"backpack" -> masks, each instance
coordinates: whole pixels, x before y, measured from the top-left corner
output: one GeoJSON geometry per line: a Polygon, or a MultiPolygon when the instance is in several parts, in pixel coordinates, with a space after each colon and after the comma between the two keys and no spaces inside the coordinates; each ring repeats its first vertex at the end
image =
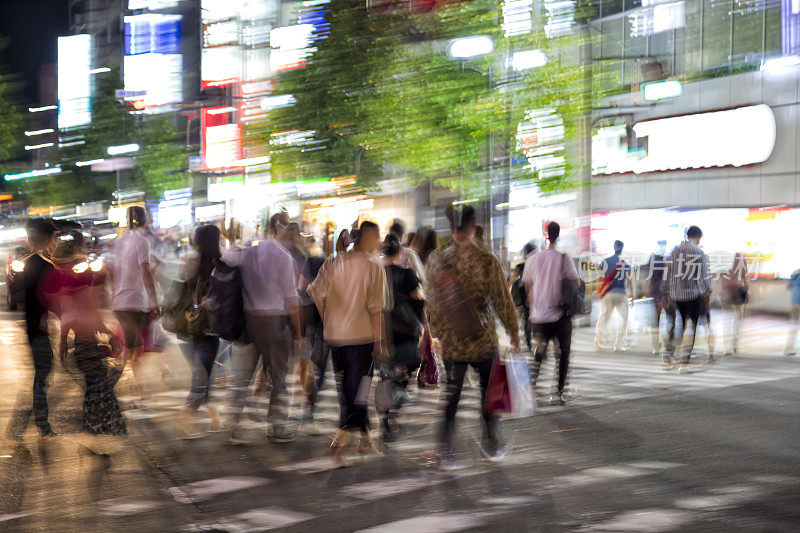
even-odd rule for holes
{"type": "Polygon", "coordinates": [[[238,341],[245,331],[245,318],[243,306],[243,286],[241,272],[238,267],[229,266],[221,260],[215,260],[215,267],[212,273],[208,293],[209,322],[212,332],[229,341],[238,341]]]}
{"type": "Polygon", "coordinates": [[[566,277],[566,261],[570,260],[567,254],[562,254],[562,270],[564,274],[561,279],[561,294],[560,307],[566,316],[570,317],[584,313],[585,287],[583,280],[579,280],[577,285],[570,279],[566,277]]]}
{"type": "Polygon", "coordinates": [[[162,320],[163,327],[168,330],[184,337],[196,338],[205,335],[209,328],[209,314],[202,303],[208,292],[208,288],[204,282],[198,278],[195,278],[181,283],[177,300],[167,311],[162,320]]]}

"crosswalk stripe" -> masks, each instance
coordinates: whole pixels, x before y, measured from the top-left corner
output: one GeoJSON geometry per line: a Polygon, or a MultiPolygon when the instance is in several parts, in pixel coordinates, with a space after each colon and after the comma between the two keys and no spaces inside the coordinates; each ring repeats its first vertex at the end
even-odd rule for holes
{"type": "Polygon", "coordinates": [[[316,518],[316,516],[308,513],[294,511],[276,507],[266,507],[268,508],[253,509],[228,517],[220,521],[198,524],[193,524],[183,529],[187,531],[194,532],[207,531],[234,531],[238,533],[254,533],[287,527],[316,518]]]}
{"type": "Polygon", "coordinates": [[[271,482],[270,479],[259,477],[235,476],[230,476],[199,481],[169,488],[168,493],[177,501],[181,503],[190,503],[204,501],[218,495],[242,490],[263,485],[271,482]]]}

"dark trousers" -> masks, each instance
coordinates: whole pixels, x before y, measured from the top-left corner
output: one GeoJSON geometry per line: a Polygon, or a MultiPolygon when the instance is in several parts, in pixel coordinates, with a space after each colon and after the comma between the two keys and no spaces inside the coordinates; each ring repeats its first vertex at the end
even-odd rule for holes
{"type": "Polygon", "coordinates": [[[211,377],[212,371],[219,347],[220,340],[218,336],[209,335],[205,335],[200,337],[193,339],[191,343],[192,353],[192,376],[190,390],[187,400],[187,405],[193,409],[197,409],[208,402],[210,387],[211,389],[211,377]]]}
{"type": "Polygon", "coordinates": [[[445,367],[447,376],[446,393],[446,402],[444,410],[444,420],[441,427],[438,440],[441,453],[448,455],[452,453],[454,444],[456,414],[466,373],[468,366],[472,366],[479,374],[481,397],[481,408],[483,420],[483,438],[484,444],[496,449],[499,443],[498,420],[493,414],[482,411],[495,353],[489,357],[479,362],[472,363],[445,361],[445,367]]]}
{"type": "Polygon", "coordinates": [[[329,345],[324,341],[323,334],[323,328],[316,325],[308,325],[305,329],[306,344],[308,351],[308,358],[317,370],[317,376],[315,380],[311,372],[308,378],[307,402],[310,410],[313,414],[316,405],[318,392],[323,387],[330,349],[329,345]]]}
{"type": "Polygon", "coordinates": [[[532,329],[530,319],[530,310],[528,306],[521,306],[524,323],[523,329],[525,341],[529,351],[532,351],[532,329]]]}
{"type": "Polygon", "coordinates": [[[683,301],[676,301],[675,305],[681,318],[681,325],[676,338],[676,343],[680,348],[681,354],[685,363],[689,362],[695,341],[698,322],[700,316],[706,314],[704,298],[700,296],[691,300],[683,301]],[[684,337],[689,320],[692,322],[692,335],[688,341],[684,343],[684,337]]]}
{"type": "Polygon", "coordinates": [[[7,431],[8,435],[22,435],[27,428],[32,413],[33,413],[36,426],[43,435],[52,431],[48,418],[48,408],[46,394],[47,380],[52,370],[53,356],[52,348],[48,336],[39,336],[29,337],[29,341],[34,371],[32,408],[17,407],[12,415],[7,431]]]}
{"type": "Polygon", "coordinates": [[[357,428],[364,432],[368,431],[369,425],[367,407],[355,403],[362,377],[373,375],[372,359],[373,343],[368,344],[332,347],[334,367],[338,375],[340,407],[341,407],[339,428],[357,428]]]}
{"type": "Polygon", "coordinates": [[[562,392],[565,386],[569,365],[569,358],[571,345],[572,319],[564,314],[558,321],[547,323],[533,323],[533,334],[536,341],[536,348],[533,366],[531,372],[532,385],[536,385],[542,362],[545,358],[549,341],[555,339],[558,343],[559,347],[557,359],[558,363],[558,393],[562,392]]]}

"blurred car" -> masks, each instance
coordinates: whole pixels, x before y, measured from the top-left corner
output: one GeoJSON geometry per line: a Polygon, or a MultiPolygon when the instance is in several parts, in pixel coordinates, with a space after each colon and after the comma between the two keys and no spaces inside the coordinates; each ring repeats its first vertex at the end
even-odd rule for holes
{"type": "Polygon", "coordinates": [[[29,254],[28,246],[20,246],[13,250],[9,255],[7,263],[6,291],[7,295],[7,306],[8,310],[13,311],[17,310],[20,305],[24,303],[24,281],[23,274],[25,265],[24,260],[29,254]]]}

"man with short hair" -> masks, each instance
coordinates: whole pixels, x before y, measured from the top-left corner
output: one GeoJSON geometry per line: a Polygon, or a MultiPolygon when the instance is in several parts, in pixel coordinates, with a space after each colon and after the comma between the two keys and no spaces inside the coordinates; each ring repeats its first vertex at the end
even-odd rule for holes
{"type": "MultiPolygon", "coordinates": [[[[668,266],[664,291],[668,298],[674,303],[681,318],[681,326],[676,335],[676,343],[682,352],[681,371],[688,371],[691,355],[694,345],[699,317],[705,314],[709,307],[711,289],[708,258],[698,246],[703,234],[698,226],[690,226],[687,231],[687,239],[673,250],[668,266]],[[692,321],[692,333],[689,341],[685,343],[684,334],[689,321],[692,321]]],[[[664,307],[670,302],[664,301],[664,307]]]]}
{"type": "Polygon", "coordinates": [[[560,305],[562,296],[562,279],[566,278],[578,284],[579,278],[573,262],[567,255],[556,250],[557,241],[560,234],[560,225],[553,221],[548,224],[547,235],[549,242],[548,247],[529,257],[524,268],[523,275],[528,297],[533,334],[536,341],[535,357],[531,373],[532,384],[536,385],[542,362],[545,357],[549,341],[554,339],[558,342],[560,354],[558,360],[559,371],[557,389],[557,394],[551,398],[551,403],[564,405],[566,401],[564,390],[568,371],[572,329],[572,319],[564,313],[560,305]]]}
{"type": "Polygon", "coordinates": [[[627,349],[628,310],[628,291],[630,287],[631,267],[620,258],[624,245],[623,241],[617,240],[614,243],[614,254],[604,260],[604,271],[606,276],[610,278],[610,286],[605,294],[600,296],[602,310],[596,326],[595,343],[599,348],[606,348],[605,342],[607,326],[612,314],[616,310],[619,317],[617,336],[614,346],[614,351],[622,351],[627,349]]]}
{"type": "Polygon", "coordinates": [[[33,393],[32,409],[17,407],[12,415],[7,431],[8,437],[15,440],[21,440],[29,422],[31,412],[42,437],[49,437],[55,435],[48,419],[48,408],[46,395],[47,381],[52,369],[53,353],[48,330],[48,307],[44,292],[45,282],[54,269],[51,258],[56,245],[56,227],[51,219],[30,219],[26,225],[29,249],[32,253],[24,261],[23,279],[24,285],[26,330],[34,368],[33,393]]]}
{"type": "Polygon", "coordinates": [[[301,332],[298,308],[297,278],[294,261],[289,252],[274,239],[283,227],[280,216],[273,216],[270,222],[271,234],[268,238],[251,247],[226,253],[222,260],[227,264],[241,269],[247,335],[252,344],[247,346],[234,345],[234,369],[236,385],[230,399],[233,407],[230,441],[234,443],[238,441],[236,429],[246,397],[249,383],[260,356],[265,374],[270,373],[272,386],[268,415],[270,426],[268,435],[275,442],[288,442],[294,439],[294,434],[289,430],[285,383],[292,346],[292,336],[295,342],[295,350],[299,353],[304,349],[301,332]]]}

